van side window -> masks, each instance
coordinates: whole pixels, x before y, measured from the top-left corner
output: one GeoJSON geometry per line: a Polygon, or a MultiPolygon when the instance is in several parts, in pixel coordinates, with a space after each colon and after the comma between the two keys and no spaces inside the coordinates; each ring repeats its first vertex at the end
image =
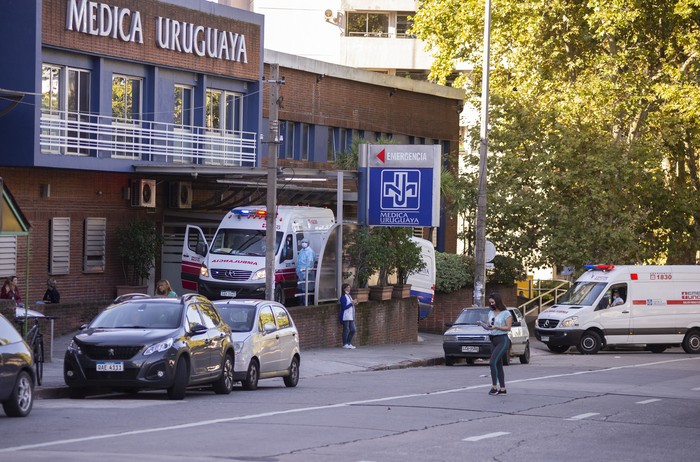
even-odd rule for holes
{"type": "Polygon", "coordinates": [[[304,234],[302,233],[297,233],[296,236],[296,240],[297,250],[298,252],[301,248],[301,242],[304,237],[304,234]]]}
{"type": "Polygon", "coordinates": [[[609,294],[610,306],[617,306],[625,304],[627,297],[627,284],[616,284],[611,287],[609,294]]]}
{"type": "Polygon", "coordinates": [[[285,261],[294,259],[293,240],[293,234],[288,234],[285,239],[283,248],[280,257],[280,263],[285,261]]]}

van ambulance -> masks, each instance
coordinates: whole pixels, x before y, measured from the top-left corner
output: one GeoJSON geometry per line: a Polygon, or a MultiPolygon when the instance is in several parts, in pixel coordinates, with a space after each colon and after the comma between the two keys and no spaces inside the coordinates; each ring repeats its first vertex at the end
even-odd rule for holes
{"type": "MultiPolygon", "coordinates": [[[[183,289],[195,291],[213,300],[228,298],[264,298],[266,278],[265,255],[267,210],[265,206],[235,207],[224,216],[211,243],[208,243],[200,227],[187,225],[183,246],[181,274],[183,289]]],[[[297,288],[296,261],[302,238],[308,239],[311,247],[317,255],[324,246],[335,220],[333,211],[323,208],[299,206],[278,206],[275,221],[276,242],[275,255],[275,300],[284,304],[286,299],[294,299],[297,288]]]]}
{"type": "Polygon", "coordinates": [[[686,352],[692,354],[700,354],[700,266],[632,266],[588,265],[588,271],[583,274],[556,304],[539,314],[535,324],[535,334],[552,352],[563,353],[573,345],[583,354],[594,354],[603,348],[611,346],[645,346],[648,351],[660,353],[672,346],[681,345],[686,352]],[[614,303],[613,291],[623,300],[614,303]]]}
{"type": "Polygon", "coordinates": [[[421,254],[421,258],[425,263],[425,267],[421,270],[408,276],[407,283],[411,285],[410,295],[417,297],[419,305],[419,320],[425,318],[431,314],[433,305],[436,274],[435,251],[432,242],[421,238],[411,237],[411,240],[420,248],[421,254]]]}

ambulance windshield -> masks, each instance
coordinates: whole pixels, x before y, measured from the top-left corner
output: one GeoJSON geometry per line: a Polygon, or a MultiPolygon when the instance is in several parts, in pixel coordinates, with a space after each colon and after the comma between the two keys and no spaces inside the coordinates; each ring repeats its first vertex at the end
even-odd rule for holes
{"type": "Polygon", "coordinates": [[[593,305],[596,300],[607,285],[607,283],[585,282],[575,282],[570,288],[557,302],[558,305],[577,305],[588,306],[593,305]]]}
{"type": "MultiPolygon", "coordinates": [[[[266,246],[266,232],[263,230],[237,229],[219,229],[212,243],[210,252],[214,254],[236,255],[259,256],[265,256],[266,246]]],[[[280,232],[276,232],[276,240],[275,255],[279,249],[283,234],[280,232]]]]}

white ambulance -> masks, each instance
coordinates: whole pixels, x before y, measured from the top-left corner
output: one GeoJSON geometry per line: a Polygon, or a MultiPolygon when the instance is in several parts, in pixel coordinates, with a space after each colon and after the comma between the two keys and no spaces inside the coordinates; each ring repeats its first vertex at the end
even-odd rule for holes
{"type": "MultiPolygon", "coordinates": [[[[211,243],[208,243],[200,227],[187,225],[183,246],[181,274],[183,289],[190,291],[195,291],[213,300],[228,298],[264,298],[266,278],[265,255],[267,210],[265,206],[236,207],[224,216],[211,243]]],[[[276,225],[275,274],[275,300],[284,304],[285,300],[294,299],[297,288],[296,262],[302,239],[307,238],[318,259],[319,250],[323,248],[335,221],[333,211],[323,208],[299,206],[278,206],[275,221],[276,225]]]]}
{"type": "Polygon", "coordinates": [[[700,354],[700,266],[630,266],[588,265],[588,269],[556,304],[539,314],[535,326],[535,334],[551,351],[561,353],[574,346],[583,354],[595,354],[602,348],[609,346],[644,346],[651,352],[660,353],[669,347],[681,345],[687,353],[700,354]]]}

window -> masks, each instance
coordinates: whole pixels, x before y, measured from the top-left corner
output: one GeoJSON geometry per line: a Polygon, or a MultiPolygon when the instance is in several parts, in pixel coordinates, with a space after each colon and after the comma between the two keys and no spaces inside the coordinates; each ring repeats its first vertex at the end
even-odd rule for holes
{"type": "Polygon", "coordinates": [[[243,109],[242,98],[241,94],[212,89],[207,89],[206,96],[206,128],[210,131],[232,132],[241,130],[243,109]]]}
{"type": "Polygon", "coordinates": [[[70,217],[55,217],[51,220],[50,239],[50,247],[49,252],[50,256],[49,265],[49,273],[53,275],[65,274],[69,274],[70,252],[70,217]]]}
{"type": "Polygon", "coordinates": [[[270,323],[275,325],[275,319],[271,310],[270,306],[265,306],[267,307],[262,308],[260,312],[258,323],[259,329],[262,332],[265,324],[270,323]]]}
{"type": "Polygon", "coordinates": [[[348,36],[369,37],[388,37],[389,13],[353,13],[349,12],[347,15],[347,25],[346,32],[348,36]]]}
{"type": "Polygon", "coordinates": [[[301,126],[300,152],[300,160],[309,160],[310,156],[310,144],[311,146],[310,134],[311,132],[309,124],[302,123],[301,126]]]}
{"type": "Polygon", "coordinates": [[[222,91],[212,90],[208,89],[206,93],[206,128],[210,131],[216,131],[221,129],[221,107],[222,91]]]}
{"type": "Polygon", "coordinates": [[[106,229],[106,218],[85,218],[84,243],[84,250],[83,271],[86,273],[104,273],[105,265],[106,229]]]}
{"type": "Polygon", "coordinates": [[[285,147],[284,152],[285,158],[290,159],[294,159],[296,152],[296,122],[287,121],[286,124],[286,132],[284,142],[285,147]]]}
{"type": "Polygon", "coordinates": [[[201,320],[200,313],[197,308],[197,304],[190,304],[187,308],[186,317],[188,329],[190,332],[196,325],[203,325],[201,320]]]}
{"type": "Polygon", "coordinates": [[[178,85],[175,85],[174,90],[174,123],[177,129],[188,129],[192,124],[192,90],[191,88],[178,85]]]}
{"type": "Polygon", "coordinates": [[[60,88],[61,68],[56,66],[48,65],[42,65],[42,111],[43,115],[56,116],[60,116],[60,88]]]}
{"type": "Polygon", "coordinates": [[[217,326],[221,324],[221,320],[217,312],[211,304],[202,303],[198,305],[203,322],[205,327],[209,329],[217,328],[217,326]]]}
{"type": "Polygon", "coordinates": [[[276,319],[278,328],[281,329],[286,328],[291,326],[291,324],[288,313],[282,308],[277,306],[272,306],[273,311],[276,319]]]}
{"type": "Polygon", "coordinates": [[[16,274],[17,238],[15,235],[0,235],[0,274],[7,276],[16,274]]]}
{"type": "Polygon", "coordinates": [[[413,20],[411,19],[414,13],[410,12],[397,12],[396,35],[397,38],[413,38],[414,36],[408,33],[413,25],[413,20]]]}
{"type": "Polygon", "coordinates": [[[328,127],[327,132],[327,160],[337,160],[337,153],[335,149],[334,142],[334,135],[332,127],[328,127]]]}
{"type": "Polygon", "coordinates": [[[124,123],[133,123],[141,118],[141,85],[142,83],[140,79],[124,76],[114,75],[112,79],[112,116],[117,122],[124,123]]]}

